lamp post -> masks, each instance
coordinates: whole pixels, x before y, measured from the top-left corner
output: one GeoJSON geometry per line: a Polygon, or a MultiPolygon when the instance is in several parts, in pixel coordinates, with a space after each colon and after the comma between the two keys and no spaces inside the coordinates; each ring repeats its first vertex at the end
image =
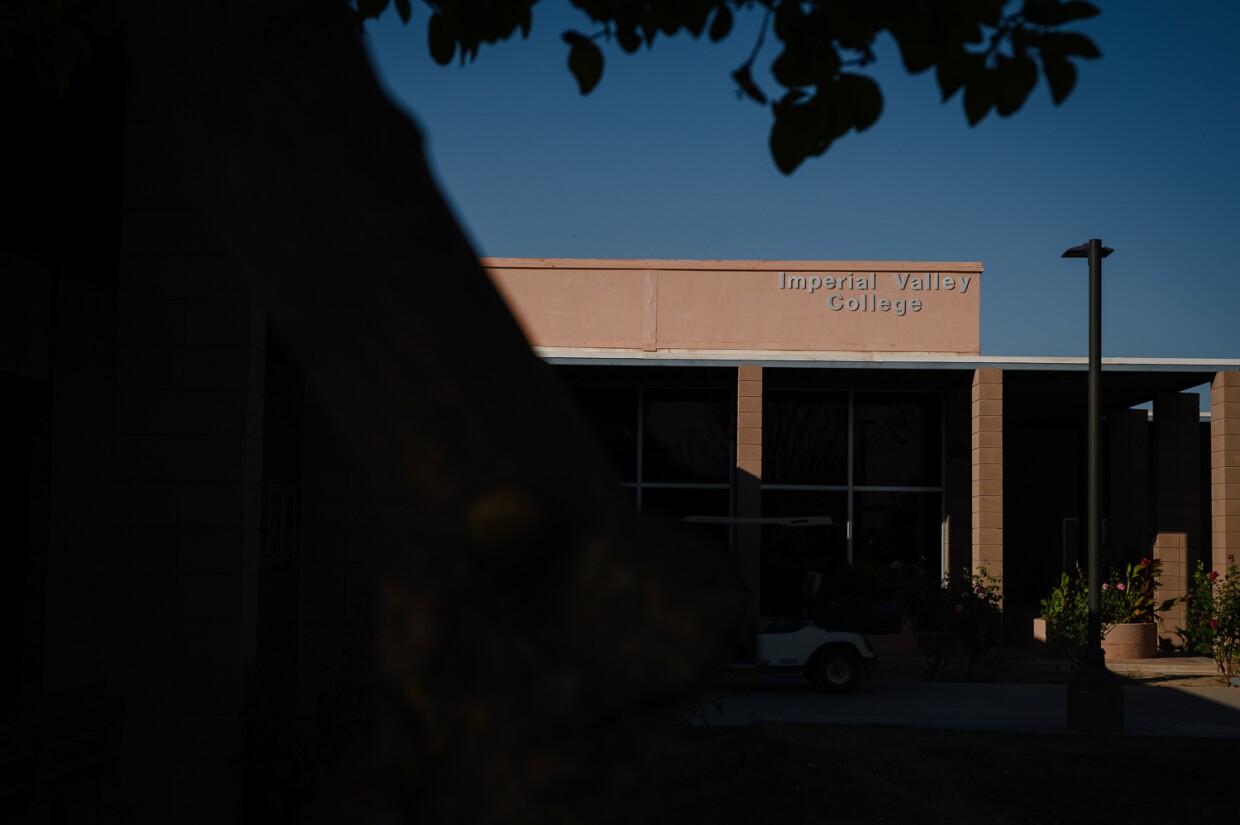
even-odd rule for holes
{"type": "Polygon", "coordinates": [[[1068,686],[1067,726],[1070,730],[1097,732],[1122,732],[1124,728],[1124,700],[1120,680],[1105,666],[1105,654],[1101,646],[1101,582],[1100,555],[1101,533],[1100,507],[1101,345],[1101,260],[1113,252],[1098,239],[1091,239],[1087,243],[1065,250],[1063,258],[1088,258],[1089,286],[1088,439],[1087,484],[1088,619],[1086,649],[1081,665],[1068,686]]]}

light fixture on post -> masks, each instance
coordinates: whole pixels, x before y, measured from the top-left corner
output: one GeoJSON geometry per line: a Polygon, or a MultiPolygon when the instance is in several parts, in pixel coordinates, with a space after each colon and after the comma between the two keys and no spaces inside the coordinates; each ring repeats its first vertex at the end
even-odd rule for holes
{"type": "Polygon", "coordinates": [[[1124,728],[1124,696],[1119,678],[1107,669],[1101,643],[1101,584],[1100,551],[1101,538],[1100,495],[1101,361],[1101,260],[1114,252],[1097,238],[1066,250],[1062,258],[1088,258],[1089,276],[1088,441],[1087,484],[1088,621],[1086,647],[1081,664],[1068,686],[1067,726],[1070,730],[1094,732],[1122,732],[1124,728]]]}

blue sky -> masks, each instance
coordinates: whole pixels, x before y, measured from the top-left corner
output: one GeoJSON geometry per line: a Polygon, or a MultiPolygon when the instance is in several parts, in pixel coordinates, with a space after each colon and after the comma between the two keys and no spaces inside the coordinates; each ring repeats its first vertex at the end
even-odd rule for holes
{"type": "MultiPolygon", "coordinates": [[[[1104,13],[1077,26],[1099,44],[1103,59],[1081,62],[1077,90],[1057,108],[1042,82],[1019,113],[968,127],[959,96],[942,104],[931,72],[908,77],[891,42],[881,43],[876,73],[885,97],[884,116],[867,132],[850,135],[788,177],[776,170],[767,147],[770,113],[736,94],[730,74],[749,53],[759,18],[744,19],[723,45],[673,37],[631,56],[610,45],[602,81],[590,96],[582,98],[566,66],[565,28],[590,29],[588,20],[564,0],[544,0],[535,7],[532,37],[484,48],[473,64],[438,67],[426,54],[426,7],[419,3],[408,27],[390,12],[368,29],[372,55],[391,93],[425,129],[432,166],[480,254],[496,256],[749,259],[982,261],[982,353],[989,355],[1084,355],[1087,348],[1086,265],[1058,257],[1064,249],[1096,236],[1117,250],[1104,264],[1104,356],[1240,358],[1240,140],[1240,52],[1232,42],[1240,26],[1240,3],[1230,0],[1178,3],[1167,0],[1095,0],[1104,13]]],[[[770,39],[757,64],[768,67],[777,52],[770,39]]]]}

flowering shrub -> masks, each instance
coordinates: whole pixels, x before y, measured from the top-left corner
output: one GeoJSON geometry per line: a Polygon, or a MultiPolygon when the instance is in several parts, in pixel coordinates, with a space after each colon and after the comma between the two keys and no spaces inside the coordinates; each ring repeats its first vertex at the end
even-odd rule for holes
{"type": "Polygon", "coordinates": [[[1145,557],[1137,565],[1129,564],[1122,575],[1116,570],[1112,571],[1108,581],[1102,584],[1102,613],[1104,625],[1107,629],[1116,624],[1125,623],[1153,623],[1156,618],[1156,611],[1166,609],[1170,604],[1158,605],[1156,601],[1156,591],[1158,587],[1158,579],[1162,572],[1161,561],[1145,557]]]}
{"type": "MultiPolygon", "coordinates": [[[[1102,632],[1104,636],[1117,624],[1134,623],[1152,623],[1158,619],[1158,614],[1183,600],[1173,599],[1159,603],[1157,599],[1158,580],[1163,571],[1159,559],[1146,557],[1136,564],[1127,564],[1123,570],[1112,569],[1106,581],[1101,584],[1100,605],[1102,632]]],[[[1088,590],[1085,572],[1078,566],[1075,577],[1064,572],[1046,599],[1041,600],[1041,616],[1047,621],[1048,632],[1062,652],[1074,654],[1078,658],[1087,641],[1088,615],[1088,590]]]]}
{"type": "Polygon", "coordinates": [[[1217,571],[1206,571],[1199,561],[1190,586],[1187,610],[1187,635],[1190,646],[1194,651],[1212,656],[1223,676],[1229,678],[1240,675],[1240,570],[1233,564],[1228,566],[1226,578],[1221,577],[1217,571]]]}
{"type": "Polygon", "coordinates": [[[989,574],[985,568],[979,568],[975,574],[966,569],[959,573],[946,575],[937,586],[922,577],[923,584],[906,590],[906,607],[921,649],[927,660],[926,680],[931,680],[959,654],[963,654],[967,662],[966,676],[971,677],[975,663],[1001,643],[1002,616],[1000,579],[989,574]]]}

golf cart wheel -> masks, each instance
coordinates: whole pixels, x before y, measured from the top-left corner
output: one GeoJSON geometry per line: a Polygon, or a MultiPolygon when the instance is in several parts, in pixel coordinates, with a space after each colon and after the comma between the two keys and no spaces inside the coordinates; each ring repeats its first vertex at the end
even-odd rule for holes
{"type": "Polygon", "coordinates": [[[839,647],[820,649],[806,666],[805,675],[816,687],[827,692],[839,694],[850,692],[859,682],[861,675],[861,660],[857,652],[850,648],[839,647]]]}

